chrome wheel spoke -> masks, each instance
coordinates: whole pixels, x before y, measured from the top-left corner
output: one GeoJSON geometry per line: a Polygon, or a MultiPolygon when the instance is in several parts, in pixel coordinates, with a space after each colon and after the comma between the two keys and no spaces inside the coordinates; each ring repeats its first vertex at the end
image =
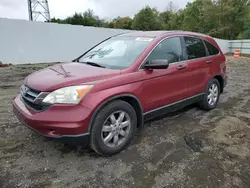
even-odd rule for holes
{"type": "Polygon", "coordinates": [[[114,136],[114,134],[112,132],[110,133],[105,137],[104,142],[106,144],[110,142],[110,141],[114,136]]]}
{"type": "Polygon", "coordinates": [[[125,115],[125,112],[121,112],[119,116],[117,121],[120,123],[122,123],[123,120],[125,115]]]}
{"type": "Polygon", "coordinates": [[[209,100],[209,104],[212,105],[213,101],[213,99],[211,97],[209,100]]]}
{"type": "Polygon", "coordinates": [[[110,117],[111,123],[114,124],[116,123],[116,119],[113,113],[110,117]]]}
{"type": "Polygon", "coordinates": [[[121,130],[119,134],[124,137],[126,136],[126,132],[123,130],[121,130]]]}
{"type": "Polygon", "coordinates": [[[115,135],[113,140],[113,144],[115,144],[117,146],[118,145],[119,137],[118,135],[115,135]]]}
{"type": "Polygon", "coordinates": [[[124,128],[130,125],[130,121],[128,120],[124,122],[122,122],[120,126],[122,127],[120,128],[124,128]]]}
{"type": "Polygon", "coordinates": [[[213,83],[212,88],[213,92],[216,87],[215,83],[214,85],[213,83]]]}
{"type": "Polygon", "coordinates": [[[208,95],[208,99],[211,99],[212,98],[212,94],[211,93],[208,95]]]}
{"type": "Polygon", "coordinates": [[[211,105],[215,104],[214,103],[214,97],[212,97],[211,100],[211,105]]]}
{"type": "Polygon", "coordinates": [[[216,86],[213,91],[214,93],[214,94],[218,92],[218,90],[217,86],[216,86]]]}
{"type": "Polygon", "coordinates": [[[103,126],[102,131],[105,132],[111,132],[112,131],[112,127],[110,126],[103,126]]]}
{"type": "Polygon", "coordinates": [[[216,96],[213,98],[214,100],[215,103],[217,99],[217,96],[216,96]]]}
{"type": "Polygon", "coordinates": [[[210,94],[213,93],[213,90],[210,86],[209,92],[210,94]]]}

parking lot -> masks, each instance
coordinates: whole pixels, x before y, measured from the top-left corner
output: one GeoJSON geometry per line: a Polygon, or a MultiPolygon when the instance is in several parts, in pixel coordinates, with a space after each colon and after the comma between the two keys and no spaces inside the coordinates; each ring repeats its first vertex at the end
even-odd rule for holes
{"type": "Polygon", "coordinates": [[[4,68],[0,68],[0,187],[30,187],[34,188],[45,187],[133,187],[141,188],[150,187],[197,187],[221,188],[250,187],[250,58],[234,59],[228,56],[227,61],[229,81],[225,91],[221,96],[218,108],[209,112],[202,111],[195,106],[190,106],[180,111],[146,123],[145,129],[139,132],[128,148],[120,154],[107,158],[99,156],[89,149],[69,147],[61,143],[46,139],[23,126],[12,114],[11,101],[18,91],[22,80],[29,74],[47,65],[33,65],[11,66],[4,68]]]}

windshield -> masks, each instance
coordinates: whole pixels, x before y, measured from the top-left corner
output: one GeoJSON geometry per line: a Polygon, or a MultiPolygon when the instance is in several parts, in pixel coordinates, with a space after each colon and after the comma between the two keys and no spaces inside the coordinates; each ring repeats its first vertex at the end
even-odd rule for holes
{"type": "Polygon", "coordinates": [[[153,39],[154,38],[144,37],[125,37],[119,36],[110,39],[100,44],[94,48],[78,60],[80,62],[87,63],[91,65],[99,65],[100,67],[114,69],[124,69],[128,67],[134,63],[134,62],[141,54],[147,47],[149,44],[153,39]]]}

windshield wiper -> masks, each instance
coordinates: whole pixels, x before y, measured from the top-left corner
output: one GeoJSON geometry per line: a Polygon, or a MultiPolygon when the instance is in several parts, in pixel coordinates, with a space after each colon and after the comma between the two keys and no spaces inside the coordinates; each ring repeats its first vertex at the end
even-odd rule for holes
{"type": "Polygon", "coordinates": [[[98,64],[94,62],[90,62],[88,61],[86,62],[81,62],[79,63],[84,63],[89,65],[103,68],[107,68],[105,66],[98,64]]]}

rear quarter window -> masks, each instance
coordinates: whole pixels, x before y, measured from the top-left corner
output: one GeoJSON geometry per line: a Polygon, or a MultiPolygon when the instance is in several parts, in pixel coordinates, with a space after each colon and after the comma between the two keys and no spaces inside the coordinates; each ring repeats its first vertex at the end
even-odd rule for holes
{"type": "Polygon", "coordinates": [[[219,54],[219,52],[218,48],[214,46],[214,45],[209,42],[205,40],[204,39],[205,44],[207,47],[209,54],[210,55],[215,55],[219,54]]]}
{"type": "Polygon", "coordinates": [[[185,36],[184,38],[186,46],[188,58],[189,60],[192,59],[201,58],[207,56],[206,50],[203,42],[200,38],[193,37],[189,37],[185,36]]]}

